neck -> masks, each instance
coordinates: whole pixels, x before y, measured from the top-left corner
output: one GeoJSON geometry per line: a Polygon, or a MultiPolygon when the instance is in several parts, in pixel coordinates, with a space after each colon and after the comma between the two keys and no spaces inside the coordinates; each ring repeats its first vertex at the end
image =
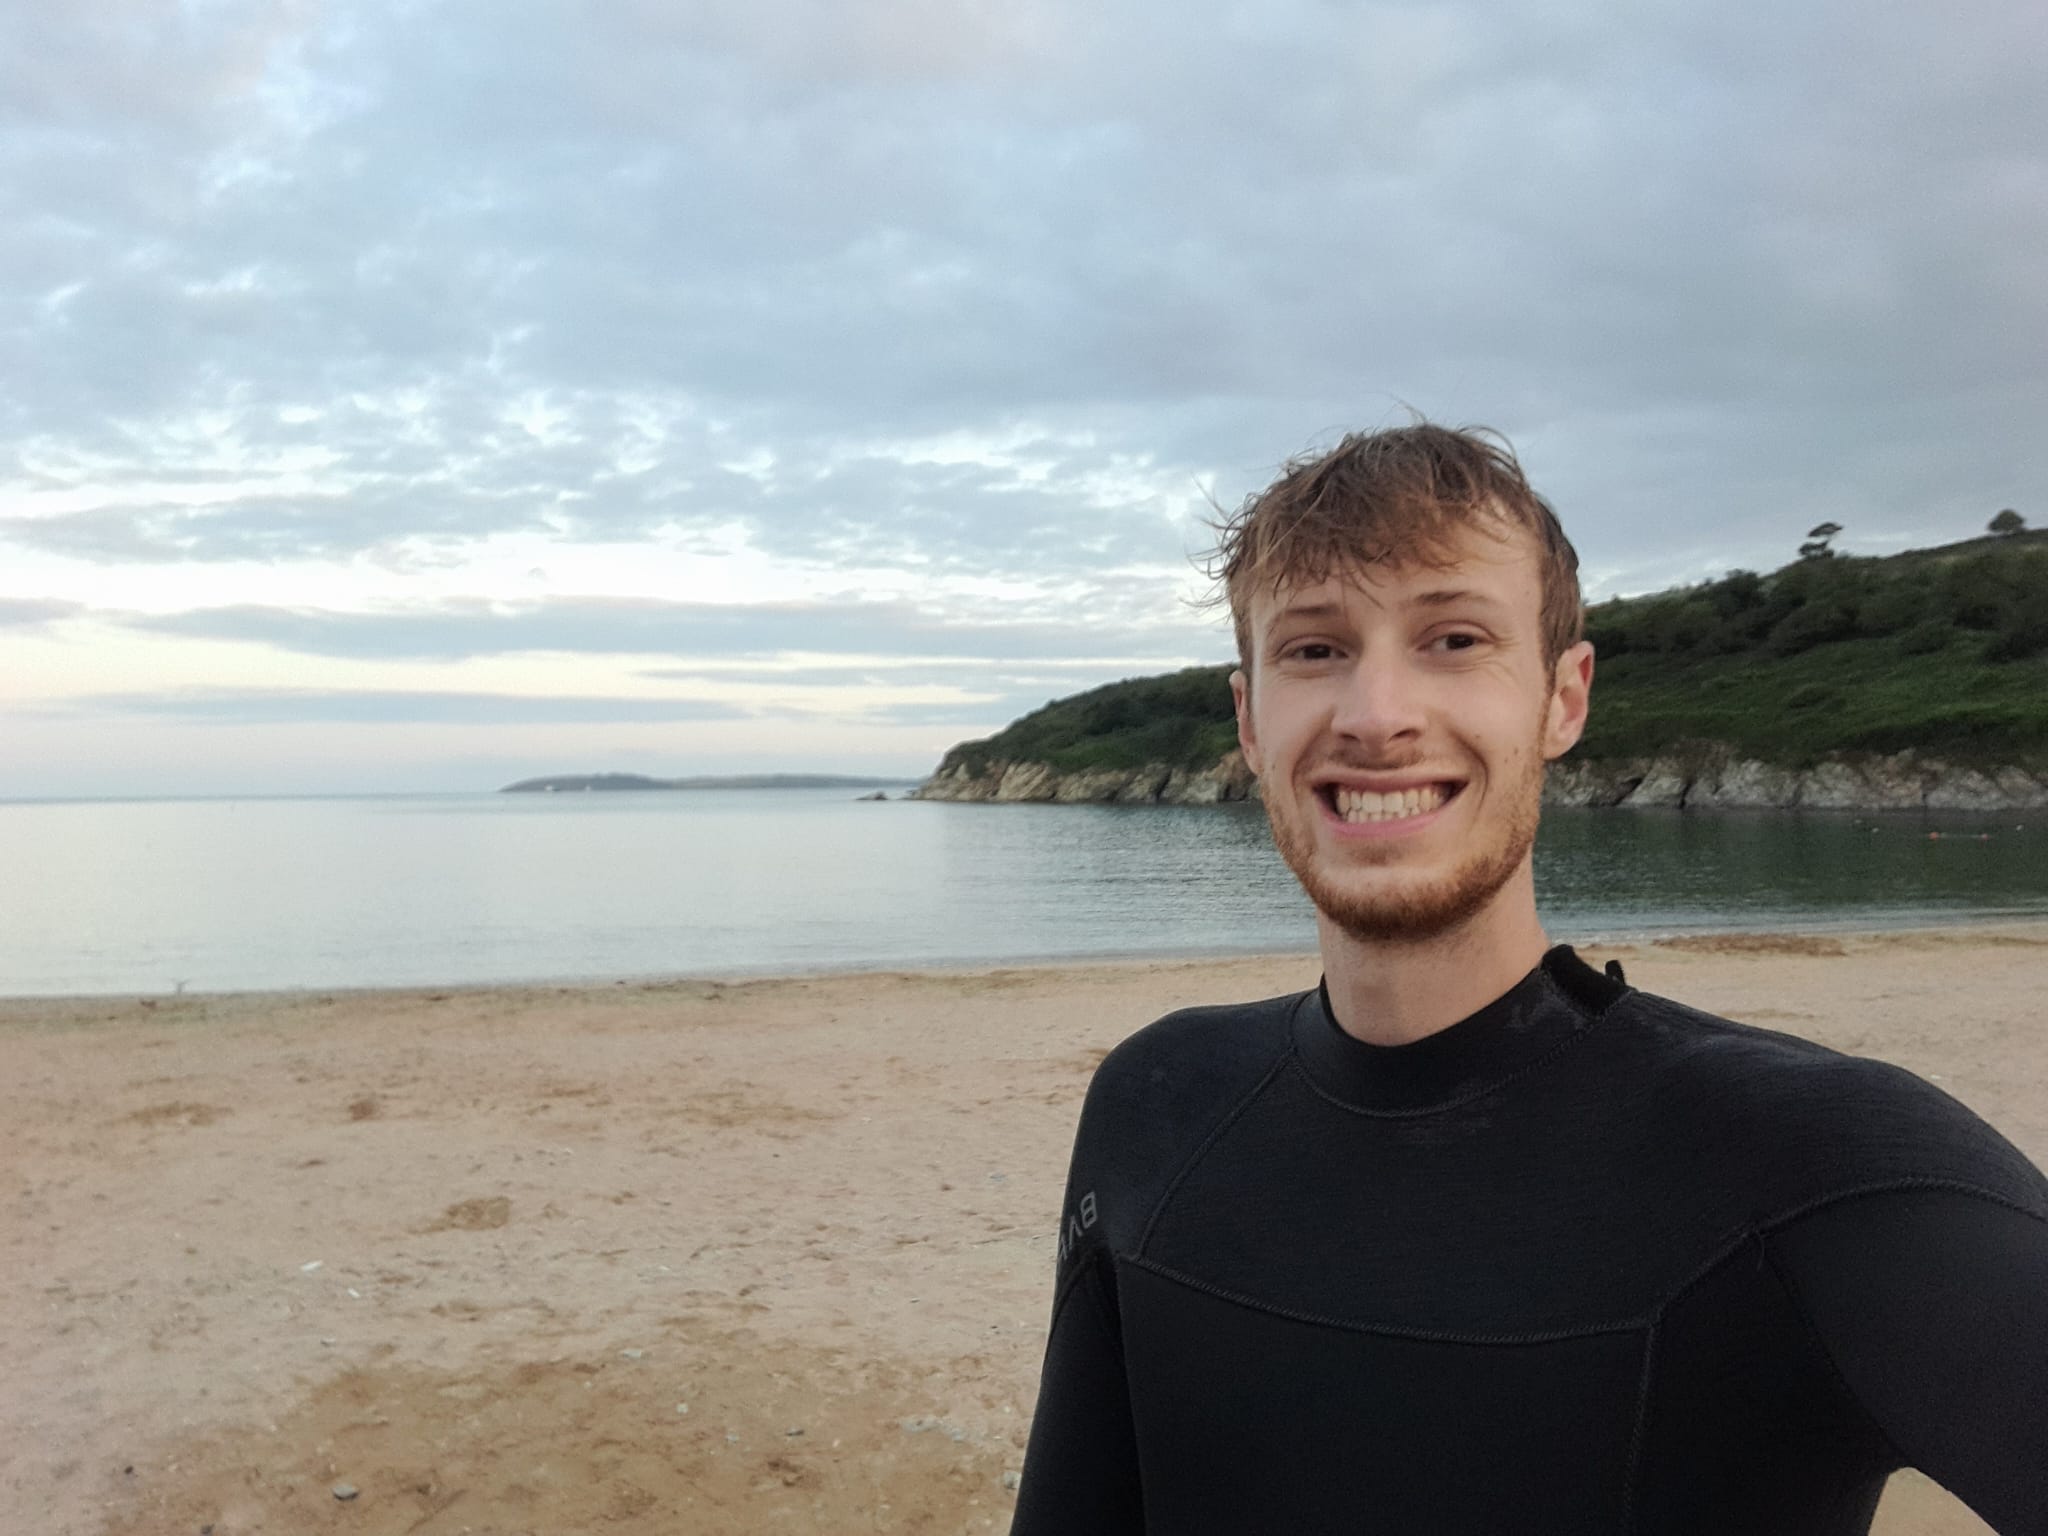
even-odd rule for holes
{"type": "Polygon", "coordinates": [[[1319,914],[1319,939],[1327,989],[1336,1022],[1351,1036],[1374,1045],[1405,1045],[1453,1025],[1503,995],[1539,963],[1549,944],[1536,914],[1532,867],[1527,859],[1482,909],[1454,929],[1415,940],[1359,940],[1319,914]]]}

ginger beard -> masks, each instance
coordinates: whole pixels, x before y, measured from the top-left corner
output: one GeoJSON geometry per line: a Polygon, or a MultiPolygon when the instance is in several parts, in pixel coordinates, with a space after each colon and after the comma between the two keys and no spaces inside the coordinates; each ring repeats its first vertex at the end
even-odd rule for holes
{"type": "MultiPolygon", "coordinates": [[[[1348,845],[1326,855],[1321,845],[1319,799],[1310,784],[1312,773],[1334,764],[1328,757],[1302,768],[1295,783],[1272,783],[1273,774],[1259,775],[1271,832],[1278,850],[1320,913],[1352,938],[1362,942],[1399,943],[1431,939],[1457,929],[1482,911],[1530,857],[1539,823],[1545,765],[1541,723],[1525,754],[1518,754],[1503,781],[1465,782],[1457,798],[1480,795],[1480,823],[1469,830],[1467,847],[1451,868],[1436,876],[1405,876],[1401,868],[1416,852],[1397,843],[1348,845]]],[[[1394,770],[1408,765],[1356,763],[1339,759],[1334,765],[1372,770],[1394,770]]]]}

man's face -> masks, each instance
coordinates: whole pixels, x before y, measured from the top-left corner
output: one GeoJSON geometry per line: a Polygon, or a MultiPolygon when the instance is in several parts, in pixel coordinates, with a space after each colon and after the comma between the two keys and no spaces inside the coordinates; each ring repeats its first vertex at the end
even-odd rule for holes
{"type": "Polygon", "coordinates": [[[1543,656],[1540,576],[1532,539],[1468,528],[1457,537],[1449,563],[1356,566],[1317,584],[1257,591],[1252,600],[1250,675],[1233,674],[1240,743],[1259,780],[1277,846],[1322,914],[1358,939],[1415,941],[1446,932],[1479,914],[1528,863],[1538,821],[1544,762],[1570,748],[1583,729],[1592,669],[1592,649],[1582,641],[1549,666],[1543,656]]]}

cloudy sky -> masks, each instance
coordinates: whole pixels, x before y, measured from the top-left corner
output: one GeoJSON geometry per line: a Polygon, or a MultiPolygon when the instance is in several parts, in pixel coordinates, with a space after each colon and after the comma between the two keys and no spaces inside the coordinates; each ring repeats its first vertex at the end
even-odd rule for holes
{"type": "Polygon", "coordinates": [[[1170,4],[1163,0],[272,0],[0,2],[0,795],[487,789],[531,772],[803,769],[922,774],[947,746],[1080,686],[1227,656],[1224,625],[1194,608],[1206,497],[1233,505],[1291,455],[1406,412],[1504,429],[1576,538],[1596,597],[1784,561],[1812,523],[1840,521],[1847,550],[1873,553],[1970,535],[2005,505],[2048,522],[2047,9],[2031,0],[1924,7],[1770,3],[1170,4]]]}

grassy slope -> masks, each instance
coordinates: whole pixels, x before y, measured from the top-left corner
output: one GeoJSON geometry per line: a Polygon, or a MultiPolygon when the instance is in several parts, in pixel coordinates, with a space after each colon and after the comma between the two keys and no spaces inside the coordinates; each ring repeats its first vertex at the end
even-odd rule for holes
{"type": "Polygon", "coordinates": [[[970,773],[979,774],[991,761],[1044,762],[1063,772],[1134,768],[1150,764],[1208,768],[1237,744],[1228,679],[1229,665],[1187,669],[1167,675],[1113,683],[1050,703],[1012,723],[994,737],[957,746],[945,755],[941,773],[964,763],[970,773]]]}
{"type": "MultiPolygon", "coordinates": [[[[1890,752],[1910,748],[1976,764],[2048,761],[2048,530],[1874,559],[1806,560],[1766,576],[1736,571],[1716,582],[1597,605],[1587,626],[1599,655],[1592,722],[1577,756],[1596,759],[1678,752],[1699,741],[1720,743],[1759,760],[1801,767],[1831,753],[1890,752]]],[[[993,761],[1043,762],[1067,772],[1161,764],[1207,768],[1235,744],[1225,665],[1117,683],[1047,704],[987,740],[965,743],[947,753],[941,772],[963,765],[974,774],[993,761]]]]}
{"type": "Polygon", "coordinates": [[[1726,743],[1744,757],[1804,767],[1831,753],[1886,753],[1911,748],[1963,761],[1994,763],[2032,760],[2048,753],[2048,665],[2038,661],[1990,665],[1980,659],[1981,639],[1960,633],[1937,653],[1905,654],[1895,638],[1855,638],[1827,643],[1789,657],[1689,659],[1625,654],[1596,667],[1595,706],[1578,756],[1592,759],[1657,755],[1696,741],[1726,743]]]}

